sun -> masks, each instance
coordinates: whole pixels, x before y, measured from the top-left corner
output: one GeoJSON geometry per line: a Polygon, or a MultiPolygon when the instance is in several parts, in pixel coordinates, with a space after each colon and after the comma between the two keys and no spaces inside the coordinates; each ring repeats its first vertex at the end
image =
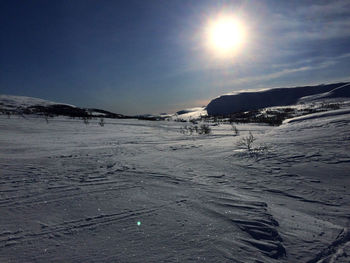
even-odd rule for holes
{"type": "Polygon", "coordinates": [[[219,16],[219,17],[209,22],[207,28],[207,42],[210,48],[218,54],[221,55],[231,55],[238,52],[245,42],[246,38],[246,31],[241,21],[240,21],[232,16],[219,16]]]}

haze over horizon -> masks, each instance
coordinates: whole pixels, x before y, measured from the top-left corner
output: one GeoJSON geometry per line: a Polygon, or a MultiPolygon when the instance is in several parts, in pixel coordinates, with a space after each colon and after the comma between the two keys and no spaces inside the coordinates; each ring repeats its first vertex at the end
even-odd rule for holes
{"type": "Polygon", "coordinates": [[[6,0],[0,2],[0,26],[1,30],[0,53],[0,94],[30,96],[87,107],[101,108],[123,114],[173,112],[185,108],[205,105],[214,97],[241,89],[257,89],[275,87],[288,87],[350,80],[350,4],[349,0],[329,1],[215,1],[203,0],[163,1],[159,0],[141,1],[134,0],[124,1],[30,1],[6,0]],[[217,54],[208,48],[207,29],[210,22],[223,15],[232,15],[241,22],[245,39],[233,39],[241,45],[231,54],[217,54]]]}

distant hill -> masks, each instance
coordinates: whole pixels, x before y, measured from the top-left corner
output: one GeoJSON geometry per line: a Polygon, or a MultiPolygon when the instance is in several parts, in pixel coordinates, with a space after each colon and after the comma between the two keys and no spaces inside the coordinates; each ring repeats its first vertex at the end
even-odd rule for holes
{"type": "Polygon", "coordinates": [[[195,107],[193,108],[192,108],[181,110],[173,114],[172,119],[175,120],[187,120],[185,121],[196,119],[207,116],[207,112],[205,108],[206,107],[195,107]]]}
{"type": "Polygon", "coordinates": [[[326,99],[341,98],[349,98],[350,96],[350,83],[343,85],[332,90],[327,92],[314,95],[306,96],[307,97],[303,97],[297,102],[306,102],[322,100],[326,99]]]}
{"type": "Polygon", "coordinates": [[[50,116],[58,116],[81,117],[86,117],[88,118],[93,117],[116,118],[130,118],[126,116],[99,109],[82,108],[72,105],[54,102],[41,99],[37,98],[21,96],[4,95],[0,95],[0,113],[5,114],[34,114],[50,116]]]}
{"type": "Polygon", "coordinates": [[[292,105],[296,103],[301,99],[307,97],[311,100],[315,99],[345,97],[350,97],[350,83],[346,82],[344,83],[325,84],[319,85],[288,88],[279,88],[260,91],[245,91],[230,95],[223,95],[214,99],[208,104],[206,108],[208,115],[214,116],[227,115],[238,112],[250,111],[268,107],[292,105]]]}

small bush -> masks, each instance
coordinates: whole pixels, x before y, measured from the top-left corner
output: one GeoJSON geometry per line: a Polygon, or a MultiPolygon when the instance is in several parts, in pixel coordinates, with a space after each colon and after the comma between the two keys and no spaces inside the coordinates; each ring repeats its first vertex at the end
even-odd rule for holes
{"type": "Polygon", "coordinates": [[[249,132],[249,136],[244,137],[237,143],[238,147],[243,148],[241,149],[246,149],[251,157],[257,157],[261,155],[262,154],[266,154],[270,151],[271,147],[268,145],[264,144],[260,144],[256,146],[253,147],[253,143],[257,140],[251,132],[249,132]]]}
{"type": "Polygon", "coordinates": [[[44,117],[47,124],[49,123],[49,115],[47,114],[45,114],[44,117]]]}
{"type": "Polygon", "coordinates": [[[189,126],[185,125],[185,126],[180,128],[180,133],[184,134],[193,135],[193,133],[196,133],[202,135],[202,134],[206,134],[207,135],[211,133],[211,129],[208,124],[203,124],[198,127],[197,125],[191,126],[189,126]]]}
{"type": "Polygon", "coordinates": [[[234,133],[234,136],[239,136],[239,132],[238,128],[234,125],[232,125],[232,129],[234,133]]]}
{"type": "Polygon", "coordinates": [[[209,125],[205,124],[202,124],[199,128],[198,133],[201,134],[210,134],[211,132],[211,127],[210,129],[209,125]]]}
{"type": "Polygon", "coordinates": [[[323,102],[320,107],[321,109],[330,110],[335,110],[340,109],[340,104],[338,103],[329,103],[323,102]]]}
{"type": "Polygon", "coordinates": [[[256,139],[251,132],[249,132],[249,136],[244,137],[237,143],[237,147],[238,146],[242,148],[249,150],[247,151],[252,151],[252,149],[253,143],[256,139]]]}
{"type": "Polygon", "coordinates": [[[105,123],[103,118],[101,118],[99,122],[99,124],[102,128],[103,127],[105,123]]]}
{"type": "Polygon", "coordinates": [[[89,119],[86,117],[82,117],[82,119],[85,125],[88,125],[89,123],[89,119]]]}

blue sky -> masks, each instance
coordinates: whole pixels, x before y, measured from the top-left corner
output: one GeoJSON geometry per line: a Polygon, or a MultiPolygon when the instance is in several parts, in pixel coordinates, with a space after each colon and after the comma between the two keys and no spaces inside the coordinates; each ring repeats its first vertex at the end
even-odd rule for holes
{"type": "Polygon", "coordinates": [[[172,112],[188,107],[205,105],[213,98],[222,94],[243,89],[256,89],[274,87],[285,87],[350,80],[350,1],[301,1],[260,0],[252,1],[175,0],[80,1],[36,0],[30,1],[2,0],[0,4],[0,94],[6,94],[30,96],[73,104],[84,107],[96,107],[126,114],[172,112]],[[219,59],[206,50],[203,32],[209,20],[221,13],[230,13],[238,17],[245,26],[248,36],[245,44],[234,57],[219,59]]]}

